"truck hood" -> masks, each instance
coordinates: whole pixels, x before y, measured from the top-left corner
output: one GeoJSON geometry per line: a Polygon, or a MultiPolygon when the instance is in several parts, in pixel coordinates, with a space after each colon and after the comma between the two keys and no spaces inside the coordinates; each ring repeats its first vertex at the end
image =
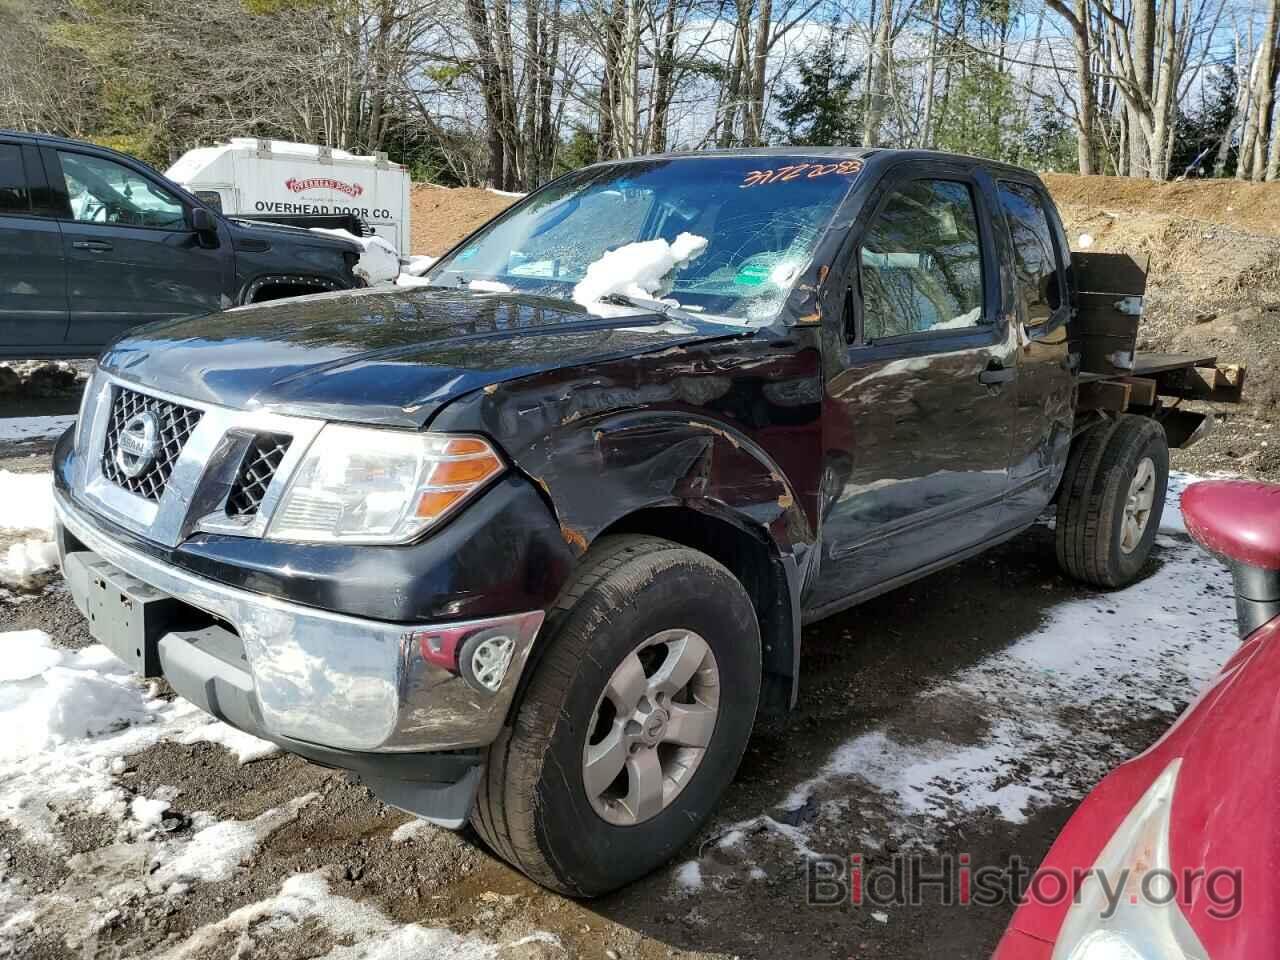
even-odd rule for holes
{"type": "Polygon", "coordinates": [[[358,253],[363,249],[358,242],[330,234],[320,233],[301,227],[264,221],[251,221],[229,216],[228,220],[237,239],[254,238],[269,242],[273,239],[286,238],[292,243],[312,246],[350,250],[358,253]]]}
{"type": "Polygon", "coordinates": [[[99,362],[101,368],[146,388],[241,410],[259,409],[336,420],[421,428],[445,403],[468,392],[550,369],[629,356],[710,339],[742,335],[744,331],[721,324],[672,322],[653,315],[601,320],[572,302],[514,294],[486,294],[439,288],[411,290],[368,288],[265,303],[205,316],[167,321],[134,329],[106,349],[99,362]]]}

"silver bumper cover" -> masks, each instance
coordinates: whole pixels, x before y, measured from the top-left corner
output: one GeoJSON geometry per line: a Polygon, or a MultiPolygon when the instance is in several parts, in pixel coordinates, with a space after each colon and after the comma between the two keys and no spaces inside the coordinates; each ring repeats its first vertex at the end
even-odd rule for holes
{"type": "MultiPolygon", "coordinates": [[[[167,595],[229,623],[242,642],[248,670],[243,682],[250,687],[265,731],[271,735],[341,750],[368,752],[423,752],[488,746],[500,732],[545,613],[539,610],[491,619],[441,624],[406,625],[359,619],[286,602],[198,577],[127,547],[105,535],[64,494],[54,494],[58,520],[74,538],[107,563],[167,595]],[[467,682],[463,677],[426,658],[425,650],[459,648],[468,637],[480,631],[503,634],[513,641],[508,668],[492,692],[467,682]]],[[[84,596],[76,596],[77,603],[84,609],[84,596]]],[[[71,582],[73,595],[83,587],[71,582]]]]}

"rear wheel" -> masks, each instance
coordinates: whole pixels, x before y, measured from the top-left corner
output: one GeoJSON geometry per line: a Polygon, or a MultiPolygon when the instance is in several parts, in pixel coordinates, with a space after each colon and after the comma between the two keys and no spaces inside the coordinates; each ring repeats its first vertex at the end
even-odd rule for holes
{"type": "Polygon", "coordinates": [[[605,537],[593,550],[546,623],[545,646],[511,726],[491,748],[472,823],[494,851],[541,884],[573,896],[596,896],[628,883],[664,863],[699,830],[736,772],[754,721],[761,679],[759,631],[750,597],[730,571],[703,553],[652,536],[605,537]]]}
{"type": "Polygon", "coordinates": [[[1121,414],[1112,426],[1098,426],[1078,440],[1069,461],[1058,506],[1056,533],[1057,554],[1062,570],[1075,578],[1101,587],[1121,587],[1135,580],[1148,559],[1160,524],[1168,483],[1169,453],[1163,426],[1147,417],[1121,414]]]}

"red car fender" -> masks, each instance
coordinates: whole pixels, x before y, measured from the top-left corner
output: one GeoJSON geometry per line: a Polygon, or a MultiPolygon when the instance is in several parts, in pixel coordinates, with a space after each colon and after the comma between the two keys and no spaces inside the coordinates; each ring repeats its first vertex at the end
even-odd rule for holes
{"type": "MultiPolygon", "coordinates": [[[[1058,878],[1091,868],[1122,821],[1168,764],[1182,757],[1171,809],[1170,832],[1171,863],[1179,884],[1178,903],[1213,960],[1244,960],[1273,955],[1280,940],[1280,873],[1280,712],[1280,620],[1272,620],[1250,636],[1212,683],[1151,749],[1116,768],[1086,798],[1050,850],[1036,874],[1055,874],[1039,881],[1047,892],[1057,889],[1058,878]],[[1238,909],[1226,895],[1238,882],[1238,909]],[[1217,871],[1215,890],[1208,889],[1205,880],[1217,871]],[[1192,881],[1187,893],[1181,883],[1187,870],[1192,881]]],[[[1028,897],[1016,912],[995,954],[1001,960],[1049,957],[1071,899],[1036,900],[1034,877],[1028,897]]]]}

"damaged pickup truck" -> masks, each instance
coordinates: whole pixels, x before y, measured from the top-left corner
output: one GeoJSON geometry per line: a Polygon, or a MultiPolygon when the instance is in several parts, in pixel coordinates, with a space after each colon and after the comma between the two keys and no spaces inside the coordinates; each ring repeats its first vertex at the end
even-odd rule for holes
{"type": "Polygon", "coordinates": [[[1107,588],[1134,582],[1153,548],[1166,490],[1169,446],[1191,439],[1201,420],[1163,398],[1238,399],[1243,374],[1208,357],[1134,357],[1144,272],[1127,257],[1071,257],[1060,220],[1040,180],[1024,170],[940,153],[805,149],[658,156],[592,166],[557,179],[484,226],[439,261],[420,289],[336,292],[140,328],[109,346],[54,459],[58,533],[66,580],[94,635],[129,663],[227,722],[319,763],[353,772],[387,802],[453,828],[469,822],[497,854],[548,887],[582,897],[613,890],[665,862],[700,829],[735,774],[758,711],[795,704],[804,625],[986,549],[1026,529],[1056,500],[1058,558],[1068,574],[1107,588]]]}

